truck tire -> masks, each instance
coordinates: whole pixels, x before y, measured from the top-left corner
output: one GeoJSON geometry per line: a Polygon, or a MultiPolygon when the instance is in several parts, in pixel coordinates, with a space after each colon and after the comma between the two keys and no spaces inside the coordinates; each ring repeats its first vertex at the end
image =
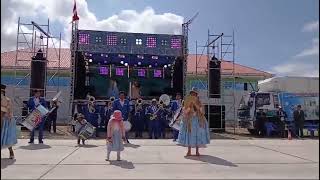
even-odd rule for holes
{"type": "Polygon", "coordinates": [[[257,131],[254,129],[247,129],[250,134],[253,135],[257,135],[257,131]]]}

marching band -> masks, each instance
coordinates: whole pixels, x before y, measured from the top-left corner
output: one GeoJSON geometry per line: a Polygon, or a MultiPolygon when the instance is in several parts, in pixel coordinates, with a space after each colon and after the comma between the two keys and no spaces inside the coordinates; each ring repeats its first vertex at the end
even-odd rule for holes
{"type": "MultiPolygon", "coordinates": [[[[110,118],[115,110],[120,110],[122,114],[124,123],[126,127],[130,127],[134,133],[136,138],[143,138],[143,132],[147,130],[150,139],[165,138],[165,133],[166,129],[170,127],[169,125],[177,111],[181,110],[182,104],[181,94],[179,93],[176,94],[176,99],[171,101],[169,95],[164,95],[160,96],[158,100],[153,98],[149,104],[148,101],[141,98],[129,101],[126,97],[125,93],[121,91],[118,96],[120,98],[111,97],[105,104],[101,106],[96,105],[94,97],[89,95],[87,97],[88,102],[79,111],[83,114],[85,119],[97,129],[99,128],[107,130],[107,125],[110,118]],[[101,119],[99,123],[97,119],[101,119]]],[[[173,139],[176,140],[178,135],[178,130],[172,128],[173,134],[173,139]]],[[[126,140],[128,144],[128,135],[126,132],[126,140]]]]}

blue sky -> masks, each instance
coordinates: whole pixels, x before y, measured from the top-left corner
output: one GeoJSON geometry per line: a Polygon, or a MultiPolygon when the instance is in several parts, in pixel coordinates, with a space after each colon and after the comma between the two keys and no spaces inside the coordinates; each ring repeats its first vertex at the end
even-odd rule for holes
{"type": "MultiPolygon", "coordinates": [[[[193,16],[197,12],[201,13],[190,26],[189,46],[192,53],[195,53],[195,40],[200,44],[204,45],[207,38],[207,33],[208,29],[216,34],[224,33],[230,35],[234,29],[235,33],[236,56],[236,62],[245,65],[281,75],[318,76],[319,70],[319,0],[198,0],[91,0],[87,1],[83,0],[77,0],[78,10],[80,18],[80,24],[86,27],[90,27],[97,26],[97,29],[103,30],[122,29],[131,25],[120,26],[121,19],[112,20],[114,16],[120,16],[124,10],[133,10],[136,18],[140,17],[147,18],[143,14],[148,6],[155,12],[151,15],[157,15],[166,16],[164,23],[160,26],[167,29],[166,24],[172,18],[163,14],[170,13],[174,14],[176,19],[174,23],[180,22],[179,17],[184,17],[185,20],[193,16]]],[[[70,35],[70,31],[68,31],[69,21],[72,12],[73,0],[46,0],[40,1],[24,0],[19,5],[23,3],[27,4],[29,8],[19,9],[13,0],[4,0],[12,7],[4,9],[16,9],[14,13],[9,11],[7,15],[1,14],[1,20],[16,22],[18,16],[24,16],[33,19],[42,19],[42,17],[50,17],[52,24],[51,26],[54,33],[63,32],[65,38],[70,35]],[[32,13],[32,8],[42,13],[32,13]]],[[[2,23],[1,33],[10,36],[17,30],[5,30],[2,23]]],[[[144,28],[148,29],[148,20],[145,21],[140,19],[144,28]]],[[[131,23],[136,21],[127,21],[131,23]]],[[[7,39],[6,43],[10,44],[7,39]]],[[[179,23],[175,28],[179,27],[179,23]]],[[[138,30],[134,26],[133,29],[138,30]]],[[[1,41],[3,44],[3,37],[1,41]]]]}

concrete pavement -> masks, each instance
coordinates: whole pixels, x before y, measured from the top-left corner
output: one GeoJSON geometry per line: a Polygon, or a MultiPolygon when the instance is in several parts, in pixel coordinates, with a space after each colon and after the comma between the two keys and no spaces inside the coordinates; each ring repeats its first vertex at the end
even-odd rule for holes
{"type": "Polygon", "coordinates": [[[279,140],[275,139],[269,140],[264,139],[258,140],[219,140],[213,139],[208,147],[199,151],[203,156],[185,158],[186,148],[178,146],[170,140],[131,140],[132,145],[126,147],[121,155],[122,161],[114,161],[117,155],[112,152],[110,162],[105,161],[105,140],[91,140],[87,141],[87,146],[76,147],[76,140],[62,140],[46,139],[44,145],[35,144],[29,145],[26,139],[20,139],[15,148],[16,161],[7,159],[9,152],[5,149],[1,150],[1,179],[240,179],[319,179],[319,140],[279,140]]]}

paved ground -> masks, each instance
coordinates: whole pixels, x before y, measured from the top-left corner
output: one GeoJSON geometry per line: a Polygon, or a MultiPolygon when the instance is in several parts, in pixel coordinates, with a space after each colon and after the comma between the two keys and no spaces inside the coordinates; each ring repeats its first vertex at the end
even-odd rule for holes
{"type": "MultiPolygon", "coordinates": [[[[278,179],[319,179],[319,140],[212,140],[208,148],[201,150],[202,156],[185,158],[186,148],[175,145],[171,140],[131,140],[134,145],[127,146],[122,154],[123,161],[117,162],[118,161],[105,162],[105,140],[89,140],[86,146],[79,147],[75,146],[76,140],[59,140],[47,139],[44,145],[35,144],[29,145],[26,139],[20,139],[18,145],[15,146],[16,160],[11,160],[7,159],[8,153],[7,149],[1,150],[1,179],[114,179],[118,178],[127,179],[209,179],[219,178],[230,179],[240,178],[249,179],[267,178],[278,179]]],[[[115,159],[115,154],[112,154],[110,158],[115,159]]]]}

